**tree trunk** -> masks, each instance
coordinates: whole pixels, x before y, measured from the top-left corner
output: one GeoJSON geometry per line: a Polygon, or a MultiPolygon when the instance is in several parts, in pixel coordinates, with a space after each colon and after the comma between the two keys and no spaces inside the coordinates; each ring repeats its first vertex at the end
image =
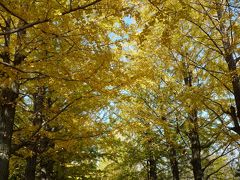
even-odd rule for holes
{"type": "Polygon", "coordinates": [[[149,179],[152,180],[157,180],[157,171],[156,162],[155,158],[151,155],[150,154],[149,163],[149,179]]]}
{"type": "Polygon", "coordinates": [[[26,158],[26,162],[27,162],[25,170],[25,180],[35,180],[35,176],[37,163],[37,156],[35,153],[33,156],[26,158]]]}
{"type": "MultiPolygon", "coordinates": [[[[203,171],[201,163],[201,146],[199,137],[198,128],[197,110],[195,109],[194,109],[188,114],[188,118],[192,126],[188,135],[190,141],[192,154],[191,161],[192,166],[193,170],[194,178],[196,180],[202,180],[203,178],[203,171]]],[[[192,72],[191,72],[186,69],[188,72],[185,74],[188,76],[185,76],[184,81],[186,86],[191,87],[192,87],[192,72]]]]}
{"type": "Polygon", "coordinates": [[[41,168],[41,178],[39,179],[44,180],[50,180],[54,179],[53,174],[54,161],[52,160],[48,160],[46,161],[42,160],[40,164],[41,168]]]}
{"type": "MultiPolygon", "coordinates": [[[[12,138],[15,113],[16,106],[19,93],[19,85],[16,80],[16,77],[10,77],[11,72],[9,76],[8,71],[1,71],[0,73],[2,81],[0,85],[0,176],[1,180],[7,180],[9,175],[9,160],[11,153],[11,142],[12,138]]],[[[4,35],[4,46],[5,50],[0,54],[0,57],[4,63],[16,66],[20,64],[27,56],[22,55],[18,46],[14,55],[14,60],[11,62],[9,50],[10,40],[10,35],[4,35]]],[[[7,31],[11,29],[11,19],[7,18],[5,22],[5,30],[7,31]]],[[[18,33],[17,41],[18,39],[19,43],[22,35],[18,33]]]]}
{"type": "MultiPolygon", "coordinates": [[[[41,152],[41,145],[38,146],[39,143],[40,145],[40,137],[36,136],[36,142],[35,142],[29,146],[29,149],[33,152],[33,156],[27,157],[26,160],[27,163],[25,169],[25,180],[34,180],[35,178],[37,162],[37,152],[38,154],[40,150],[41,152]]],[[[44,87],[37,87],[37,93],[34,93],[33,97],[34,109],[34,114],[35,116],[32,122],[34,126],[40,126],[42,125],[43,117],[44,101],[45,90],[44,87]]]]}
{"type": "Polygon", "coordinates": [[[239,76],[236,71],[236,60],[234,59],[232,54],[231,54],[227,56],[226,57],[225,59],[228,65],[229,72],[231,72],[232,82],[233,91],[236,107],[236,108],[232,106],[230,108],[230,114],[234,124],[234,127],[231,129],[234,131],[238,134],[240,135],[240,128],[239,124],[240,116],[240,81],[239,76]]]}
{"type": "Polygon", "coordinates": [[[18,89],[14,83],[13,83],[11,88],[2,88],[0,94],[0,122],[0,176],[2,180],[7,180],[9,175],[9,161],[11,149],[11,141],[12,137],[14,120],[15,114],[16,100],[18,96],[18,89]]]}
{"type": "MultiPolygon", "coordinates": [[[[237,59],[234,58],[230,40],[231,38],[229,37],[228,28],[227,24],[226,19],[223,19],[225,11],[224,9],[228,7],[228,5],[225,6],[224,4],[217,1],[216,0],[216,5],[217,15],[219,22],[221,22],[219,26],[219,29],[222,36],[222,43],[224,51],[224,58],[228,66],[228,69],[230,73],[231,77],[233,91],[235,102],[236,107],[231,106],[230,109],[230,115],[235,126],[231,129],[234,131],[238,134],[240,135],[240,128],[239,124],[240,116],[240,80],[239,76],[236,71],[237,59]]],[[[240,56],[237,60],[239,61],[240,56]]]]}
{"type": "Polygon", "coordinates": [[[173,180],[178,180],[180,179],[179,172],[178,164],[177,155],[175,148],[171,147],[173,148],[170,148],[170,163],[172,172],[173,180]]]}
{"type": "Polygon", "coordinates": [[[199,138],[198,132],[195,128],[193,129],[192,129],[189,135],[190,140],[191,144],[191,149],[192,153],[191,162],[193,169],[194,179],[197,180],[202,180],[203,178],[203,172],[201,164],[201,146],[199,138]]]}

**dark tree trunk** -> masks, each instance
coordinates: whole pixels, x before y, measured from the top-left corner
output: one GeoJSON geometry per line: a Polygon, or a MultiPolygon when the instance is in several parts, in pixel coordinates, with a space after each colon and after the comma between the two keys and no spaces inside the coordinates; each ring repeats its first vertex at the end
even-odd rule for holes
{"type": "Polygon", "coordinates": [[[173,180],[178,180],[180,179],[179,172],[178,162],[177,157],[177,153],[175,149],[176,148],[171,147],[173,148],[170,148],[170,163],[172,172],[173,180]]]}
{"type": "Polygon", "coordinates": [[[52,180],[54,179],[53,174],[54,161],[52,160],[49,160],[45,161],[41,161],[40,165],[41,169],[41,175],[40,179],[43,180],[52,180]]]}
{"type": "MultiPolygon", "coordinates": [[[[37,152],[38,154],[40,150],[41,152],[41,145],[39,142],[40,141],[40,137],[36,136],[36,141],[28,147],[33,153],[33,156],[30,156],[26,158],[26,162],[25,173],[25,180],[34,180],[35,178],[37,162],[37,152]]],[[[44,97],[45,91],[43,87],[38,87],[37,90],[37,94],[36,92],[33,96],[34,110],[34,114],[35,116],[32,122],[34,126],[40,126],[42,125],[43,117],[44,101],[44,97]]]]}
{"type": "MultiPolygon", "coordinates": [[[[44,115],[44,111],[46,108],[47,102],[46,93],[46,88],[42,86],[38,87],[37,88],[37,92],[33,94],[34,110],[34,114],[35,116],[32,122],[34,126],[41,127],[46,131],[49,127],[50,131],[53,128],[47,126],[47,125],[43,126],[43,123],[47,122],[46,121],[46,116],[44,115]]],[[[48,137],[44,136],[36,135],[35,137],[36,141],[32,143],[29,147],[29,149],[40,157],[42,153],[46,152],[49,148],[54,147],[54,143],[48,137]]],[[[40,171],[41,169],[40,175],[40,179],[43,180],[48,180],[53,179],[53,167],[54,161],[50,160],[43,160],[43,158],[40,162],[40,171]]],[[[35,178],[35,172],[37,164],[37,156],[33,157],[29,157],[27,160],[29,163],[26,168],[26,172],[28,172],[28,174],[30,178],[28,178],[29,180],[35,178]],[[34,166],[35,167],[31,167],[29,171],[27,171],[28,166],[28,165],[34,166]]],[[[48,108],[50,108],[49,102],[48,104],[48,108]]]]}
{"type": "Polygon", "coordinates": [[[234,97],[235,101],[235,105],[236,107],[231,106],[230,108],[230,112],[229,113],[231,117],[234,124],[234,127],[231,129],[234,131],[238,134],[240,135],[240,128],[239,124],[240,116],[240,80],[239,76],[236,71],[236,67],[237,63],[240,59],[239,60],[240,57],[236,59],[234,58],[232,49],[229,35],[228,30],[226,19],[224,21],[223,17],[225,12],[225,8],[229,7],[227,6],[229,5],[225,6],[224,4],[217,2],[216,5],[217,15],[219,22],[221,22],[219,25],[219,29],[222,36],[222,43],[224,51],[222,55],[223,55],[226,62],[227,63],[229,72],[230,72],[234,97]]]}
{"type": "MultiPolygon", "coordinates": [[[[192,126],[188,135],[190,141],[192,154],[191,158],[191,162],[193,170],[194,178],[196,180],[202,180],[204,175],[201,163],[201,146],[199,137],[198,126],[197,110],[195,109],[193,109],[188,115],[188,119],[190,122],[192,126]]],[[[186,75],[184,79],[185,85],[189,87],[192,87],[192,72],[188,71],[188,68],[187,71],[186,75]]]]}
{"type": "Polygon", "coordinates": [[[9,161],[11,149],[11,141],[12,137],[14,120],[15,114],[16,100],[18,96],[18,92],[17,94],[18,88],[15,84],[12,84],[13,88],[2,88],[0,94],[0,145],[0,176],[2,180],[7,180],[9,175],[9,161]]]}
{"type": "MultiPolygon", "coordinates": [[[[14,84],[9,83],[9,78],[7,73],[1,70],[0,74],[3,81],[8,82],[5,84],[1,84],[0,87],[0,178],[3,180],[7,180],[9,175],[9,161],[11,149],[11,140],[13,131],[13,127],[15,112],[16,100],[18,96],[17,94],[17,90],[16,86],[13,86],[14,84]]],[[[10,40],[10,35],[5,35],[4,37],[5,41],[4,45],[7,51],[3,51],[0,55],[1,58],[4,63],[10,63],[10,55],[8,51],[7,50],[9,46],[10,40]]],[[[6,31],[10,29],[10,23],[11,21],[9,17],[5,22],[6,24],[6,31]]]]}
{"type": "Polygon", "coordinates": [[[240,135],[240,128],[239,124],[240,116],[240,81],[239,76],[236,71],[236,60],[234,59],[232,54],[231,54],[227,56],[226,55],[225,59],[228,65],[229,72],[231,72],[232,82],[233,91],[236,107],[236,108],[232,106],[230,108],[230,114],[234,124],[234,127],[231,129],[234,131],[238,134],[240,135]]]}
{"type": "Polygon", "coordinates": [[[35,180],[35,176],[37,163],[37,156],[35,153],[33,156],[29,157],[26,158],[26,162],[27,162],[25,170],[25,180],[35,180]]]}
{"type": "Polygon", "coordinates": [[[198,131],[194,128],[194,130],[193,128],[189,134],[189,136],[191,144],[191,149],[192,153],[191,162],[193,169],[194,179],[197,180],[202,180],[203,178],[203,172],[201,164],[201,145],[200,143],[198,131]]]}
{"type": "Polygon", "coordinates": [[[190,114],[189,115],[189,119],[191,123],[194,126],[190,129],[190,133],[188,134],[190,141],[192,154],[191,158],[191,162],[193,170],[194,178],[196,180],[202,180],[203,178],[203,171],[201,163],[201,146],[200,142],[198,129],[197,116],[197,111],[195,110],[190,114]]]}
{"type": "Polygon", "coordinates": [[[149,180],[157,180],[157,169],[156,165],[157,165],[155,158],[151,155],[149,159],[149,180]]]}
{"type": "MultiPolygon", "coordinates": [[[[7,180],[9,175],[9,160],[11,153],[11,143],[13,131],[14,120],[15,116],[15,112],[17,101],[19,88],[19,84],[17,82],[17,78],[15,77],[10,77],[10,76],[7,71],[2,71],[0,72],[1,78],[5,83],[0,84],[0,176],[1,180],[7,180]]],[[[9,65],[18,65],[27,57],[22,55],[18,48],[17,49],[15,54],[14,55],[14,60],[12,61],[11,62],[9,50],[10,40],[10,35],[4,35],[4,43],[5,51],[4,51],[0,54],[0,58],[1,58],[3,62],[9,65]]],[[[11,19],[7,18],[5,22],[5,30],[7,31],[11,29],[11,19]]],[[[16,39],[20,40],[21,35],[18,32],[18,38],[16,39]]]]}
{"type": "Polygon", "coordinates": [[[45,92],[46,94],[45,89],[44,87],[37,87],[37,93],[34,93],[33,97],[34,105],[34,109],[35,117],[33,121],[33,125],[36,126],[42,126],[44,116],[43,114],[44,106],[45,92]]]}

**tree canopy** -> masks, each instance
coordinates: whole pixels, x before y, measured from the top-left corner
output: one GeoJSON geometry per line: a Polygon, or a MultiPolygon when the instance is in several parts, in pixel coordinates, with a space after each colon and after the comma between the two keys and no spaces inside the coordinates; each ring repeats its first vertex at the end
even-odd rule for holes
{"type": "Polygon", "coordinates": [[[29,180],[40,179],[84,179],[130,180],[191,179],[199,180],[216,179],[237,179],[240,175],[239,152],[240,124],[240,49],[240,2],[236,0],[122,0],[115,1],[105,0],[79,1],[75,0],[0,0],[0,180],[23,179],[29,180]]]}

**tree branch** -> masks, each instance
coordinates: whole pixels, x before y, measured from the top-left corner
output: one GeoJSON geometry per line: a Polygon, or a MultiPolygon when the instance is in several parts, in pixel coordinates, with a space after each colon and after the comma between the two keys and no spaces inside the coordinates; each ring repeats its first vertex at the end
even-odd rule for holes
{"type": "Polygon", "coordinates": [[[47,19],[43,20],[39,20],[31,23],[26,24],[22,26],[8,31],[0,32],[0,36],[5,35],[11,34],[14,33],[25,30],[26,29],[42,23],[48,22],[52,19],[47,19]]]}
{"type": "MultiPolygon", "coordinates": [[[[4,35],[8,35],[14,33],[25,30],[26,29],[30,28],[36,25],[41,24],[47,22],[49,22],[53,19],[48,18],[43,20],[39,20],[31,23],[28,23],[23,19],[14,13],[9,10],[7,9],[9,8],[4,8],[7,12],[16,17],[17,17],[25,22],[26,24],[22,26],[8,31],[0,32],[0,36],[4,35]]],[[[78,6],[74,8],[72,8],[69,10],[61,13],[61,16],[71,13],[78,10],[82,10],[99,2],[103,0],[96,0],[88,4],[80,6],[78,6]]],[[[0,3],[1,6],[3,4],[1,3],[0,3]]]]}
{"type": "Polygon", "coordinates": [[[73,12],[76,11],[87,8],[88,7],[98,3],[99,2],[103,0],[96,0],[92,2],[91,3],[80,6],[78,6],[74,8],[70,7],[70,9],[69,10],[62,13],[60,14],[63,15],[68,14],[73,12]]]}
{"type": "Polygon", "coordinates": [[[21,20],[25,23],[27,24],[27,21],[15,13],[13,12],[9,9],[1,2],[0,1],[0,6],[7,11],[7,12],[21,20]]]}

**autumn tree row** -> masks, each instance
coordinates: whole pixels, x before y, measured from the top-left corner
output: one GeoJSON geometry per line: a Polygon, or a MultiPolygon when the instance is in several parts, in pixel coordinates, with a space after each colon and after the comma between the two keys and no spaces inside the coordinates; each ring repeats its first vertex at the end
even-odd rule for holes
{"type": "Polygon", "coordinates": [[[121,178],[138,179],[233,179],[238,176],[239,138],[239,113],[240,89],[238,60],[239,62],[239,1],[208,1],[204,0],[188,1],[155,1],[151,0],[138,3],[139,11],[132,16],[137,20],[132,29],[133,33],[130,37],[136,44],[131,53],[125,53],[129,60],[127,63],[131,68],[132,73],[136,73],[140,76],[136,81],[123,90],[118,104],[118,108],[112,117],[119,120],[118,126],[125,127],[115,132],[125,149],[120,163],[113,162],[107,167],[113,171],[112,176],[121,178]]]}
{"type": "Polygon", "coordinates": [[[110,130],[99,113],[108,103],[108,99],[115,94],[115,90],[111,88],[126,83],[121,69],[122,63],[114,56],[110,46],[112,42],[108,35],[112,30],[115,19],[121,19],[121,2],[117,5],[107,1],[101,2],[101,0],[89,1],[20,1],[0,1],[0,25],[1,29],[0,36],[1,51],[0,56],[0,74],[1,78],[0,89],[0,178],[4,180],[10,179],[34,179],[38,177],[44,179],[63,179],[67,177],[84,177],[92,173],[91,171],[96,170],[96,158],[104,155],[97,150],[105,145],[102,140],[110,130]]]}
{"type": "Polygon", "coordinates": [[[240,3],[236,1],[183,0],[179,1],[165,0],[150,0],[142,1],[128,0],[115,2],[106,0],[86,1],[63,0],[59,1],[18,1],[0,1],[0,25],[1,29],[0,36],[1,51],[0,68],[1,83],[0,94],[0,177],[5,180],[9,178],[30,179],[37,177],[44,179],[84,178],[97,179],[197,179],[231,179],[236,175],[239,144],[240,88],[238,63],[239,59],[239,40],[240,34],[239,17],[240,3]]]}

